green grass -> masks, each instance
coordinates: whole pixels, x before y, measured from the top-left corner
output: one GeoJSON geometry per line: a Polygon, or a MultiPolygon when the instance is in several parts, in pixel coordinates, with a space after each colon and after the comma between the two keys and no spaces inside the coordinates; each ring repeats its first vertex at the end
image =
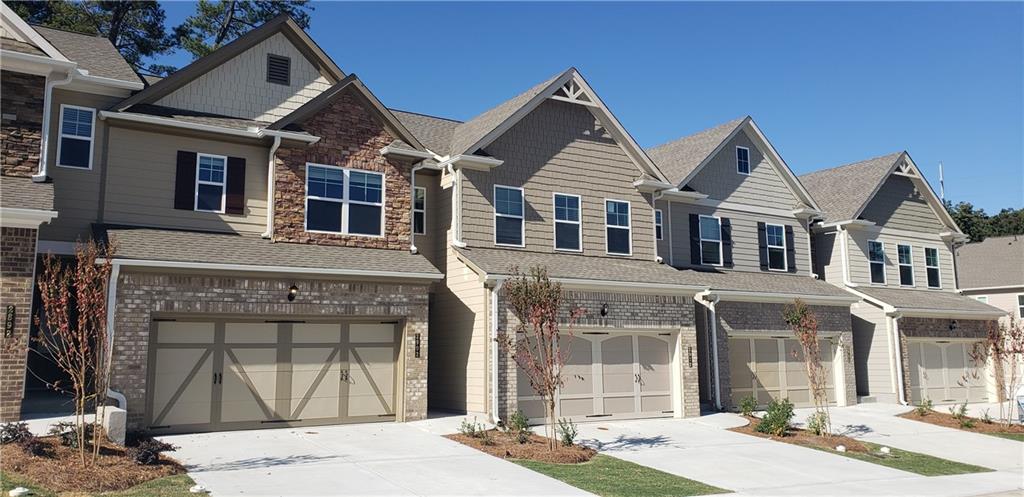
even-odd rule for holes
{"type": "Polygon", "coordinates": [[[513,461],[520,465],[586,491],[605,497],[681,497],[725,493],[729,491],[602,454],[598,454],[590,462],[579,464],[558,464],[524,460],[513,461]]]}
{"type": "Polygon", "coordinates": [[[1024,433],[990,432],[985,434],[1018,441],[1020,442],[1024,442],[1024,433]]]}
{"type": "Polygon", "coordinates": [[[991,472],[991,469],[944,459],[924,454],[894,448],[890,447],[890,454],[884,455],[879,452],[881,445],[865,442],[861,442],[869,449],[871,453],[840,452],[824,448],[814,447],[831,453],[925,476],[933,476],[954,475],[985,472],[991,472]]]}
{"type": "MultiPolygon", "coordinates": [[[[182,474],[155,479],[122,491],[93,494],[100,497],[191,497],[195,494],[189,493],[189,488],[194,484],[193,480],[186,475],[182,474]]],[[[31,489],[33,497],[57,497],[57,493],[32,484],[20,475],[4,471],[0,476],[0,489],[5,496],[10,489],[21,486],[31,489]]]]}

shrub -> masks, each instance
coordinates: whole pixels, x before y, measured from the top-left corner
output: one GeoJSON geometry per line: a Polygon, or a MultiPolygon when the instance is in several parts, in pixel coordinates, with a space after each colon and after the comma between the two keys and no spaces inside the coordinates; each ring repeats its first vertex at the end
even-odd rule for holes
{"type": "Polygon", "coordinates": [[[169,452],[177,450],[176,446],[151,438],[146,438],[139,441],[137,446],[131,447],[126,451],[126,455],[132,459],[136,464],[143,465],[154,465],[160,463],[160,457],[163,452],[169,452]]]}
{"type": "Polygon", "coordinates": [[[923,417],[933,410],[933,402],[929,399],[925,399],[916,407],[915,412],[919,417],[923,417]]]}
{"type": "Polygon", "coordinates": [[[27,423],[23,422],[11,422],[0,425],[0,444],[19,443],[25,442],[33,438],[34,438],[31,432],[29,431],[27,423]]]}
{"type": "Polygon", "coordinates": [[[960,428],[965,429],[973,428],[975,425],[974,420],[967,416],[967,404],[966,402],[962,404],[955,404],[948,409],[951,415],[959,424],[960,428]]]}
{"type": "Polygon", "coordinates": [[[492,435],[492,431],[481,428],[478,432],[479,437],[482,445],[486,446],[490,446],[495,445],[495,442],[492,435]]]}
{"type": "Polygon", "coordinates": [[[741,414],[748,417],[752,416],[757,407],[757,402],[756,398],[752,395],[748,395],[741,400],[739,405],[741,414]]]}
{"type": "MultiPolygon", "coordinates": [[[[68,421],[54,423],[49,430],[49,435],[56,436],[60,441],[61,445],[73,448],[78,448],[79,440],[77,435],[76,424],[68,421]]],[[[85,427],[85,438],[87,445],[93,440],[94,431],[96,427],[96,423],[88,423],[84,425],[85,427]]]]}
{"type": "Polygon", "coordinates": [[[509,436],[517,440],[519,444],[524,444],[528,442],[532,433],[528,420],[524,413],[520,410],[518,410],[510,416],[507,423],[507,432],[509,436]]]}
{"type": "Polygon", "coordinates": [[[992,424],[994,419],[990,416],[989,409],[984,409],[982,416],[982,421],[986,424],[992,424]]]}
{"type": "Polygon", "coordinates": [[[30,434],[29,437],[19,442],[18,445],[26,452],[37,457],[53,457],[53,451],[50,445],[36,437],[30,434]]]}
{"type": "Polygon", "coordinates": [[[807,423],[808,430],[818,436],[826,435],[829,424],[828,414],[823,411],[817,411],[809,416],[807,423]]]}
{"type": "Polygon", "coordinates": [[[787,399],[772,400],[768,405],[764,416],[755,428],[758,432],[776,436],[784,436],[791,427],[791,421],[794,415],[794,405],[787,399]]]}
{"type": "Polygon", "coordinates": [[[570,447],[574,445],[576,437],[578,436],[578,430],[575,424],[571,420],[564,418],[558,420],[557,432],[562,446],[565,447],[570,447]]]}
{"type": "Polygon", "coordinates": [[[459,430],[460,434],[474,438],[479,438],[479,433],[481,427],[476,423],[476,418],[474,417],[472,423],[467,419],[463,419],[460,424],[459,430]]]}

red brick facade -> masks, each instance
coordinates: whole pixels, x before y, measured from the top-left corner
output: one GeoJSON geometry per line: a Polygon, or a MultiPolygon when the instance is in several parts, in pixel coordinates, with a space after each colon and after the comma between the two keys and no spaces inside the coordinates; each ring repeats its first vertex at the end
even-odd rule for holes
{"type": "Polygon", "coordinates": [[[29,228],[5,228],[0,228],[0,305],[4,314],[5,327],[0,348],[0,422],[14,421],[20,418],[21,403],[23,394],[31,315],[32,285],[36,255],[37,230],[29,228]],[[9,336],[6,331],[8,306],[14,306],[13,329],[9,336]]]}
{"type": "Polygon", "coordinates": [[[4,71],[0,71],[0,108],[2,112],[0,135],[2,166],[0,173],[5,176],[15,176],[28,177],[37,172],[40,158],[41,136],[43,112],[45,77],[4,71]]]}

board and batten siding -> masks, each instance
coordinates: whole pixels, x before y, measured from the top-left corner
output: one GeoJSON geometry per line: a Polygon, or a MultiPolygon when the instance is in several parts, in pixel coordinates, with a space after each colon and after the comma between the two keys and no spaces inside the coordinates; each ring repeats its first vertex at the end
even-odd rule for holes
{"type": "Polygon", "coordinates": [[[471,247],[494,247],[493,185],[520,187],[524,188],[525,250],[554,253],[553,232],[553,192],[581,195],[582,244],[584,256],[606,256],[605,221],[605,198],[630,202],[632,237],[632,258],[650,260],[655,257],[653,214],[650,197],[637,191],[632,184],[642,173],[585,106],[549,100],[531,112],[485,149],[486,153],[505,162],[489,172],[465,171],[462,194],[463,240],[471,247]]]}
{"type": "Polygon", "coordinates": [[[886,228],[937,234],[949,230],[938,218],[928,202],[911,179],[904,176],[890,175],[876,194],[863,210],[861,217],[886,228]]]}
{"type": "MultiPolygon", "coordinates": [[[[928,290],[924,248],[936,248],[938,252],[941,290],[946,291],[955,291],[953,257],[952,252],[948,244],[935,235],[925,235],[915,236],[904,233],[896,234],[883,230],[849,230],[848,250],[850,277],[852,283],[864,285],[900,288],[897,245],[906,244],[911,246],[914,275],[914,287],[902,287],[923,290],[928,290]],[[882,241],[885,254],[886,281],[884,285],[871,283],[867,243],[872,240],[882,241]]],[[[833,257],[841,257],[836,252],[833,257]]]]}
{"type": "Polygon", "coordinates": [[[192,229],[208,231],[263,233],[266,228],[267,159],[269,151],[266,147],[167,134],[119,127],[110,127],[110,145],[107,162],[108,170],[104,209],[104,222],[159,227],[192,229]],[[177,153],[180,150],[242,158],[246,159],[244,215],[235,215],[174,209],[174,195],[177,153]]]}
{"type": "Polygon", "coordinates": [[[857,391],[858,395],[870,395],[881,400],[895,400],[893,385],[893,369],[891,340],[883,309],[869,303],[862,301],[851,305],[851,311],[853,326],[853,338],[857,391]]]}
{"type": "Polygon", "coordinates": [[[741,130],[688,182],[687,186],[716,200],[720,200],[752,206],[779,209],[793,209],[799,202],[764,152],[756,146],[747,134],[746,130],[741,130]],[[737,146],[749,149],[750,175],[737,173],[736,150],[737,146]]]}

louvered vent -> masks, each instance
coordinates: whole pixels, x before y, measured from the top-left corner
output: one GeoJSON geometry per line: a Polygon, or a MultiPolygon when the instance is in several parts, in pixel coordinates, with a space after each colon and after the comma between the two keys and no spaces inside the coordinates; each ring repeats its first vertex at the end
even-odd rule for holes
{"type": "Polygon", "coordinates": [[[284,85],[290,85],[290,58],[268,54],[267,63],[267,82],[284,85]]]}

